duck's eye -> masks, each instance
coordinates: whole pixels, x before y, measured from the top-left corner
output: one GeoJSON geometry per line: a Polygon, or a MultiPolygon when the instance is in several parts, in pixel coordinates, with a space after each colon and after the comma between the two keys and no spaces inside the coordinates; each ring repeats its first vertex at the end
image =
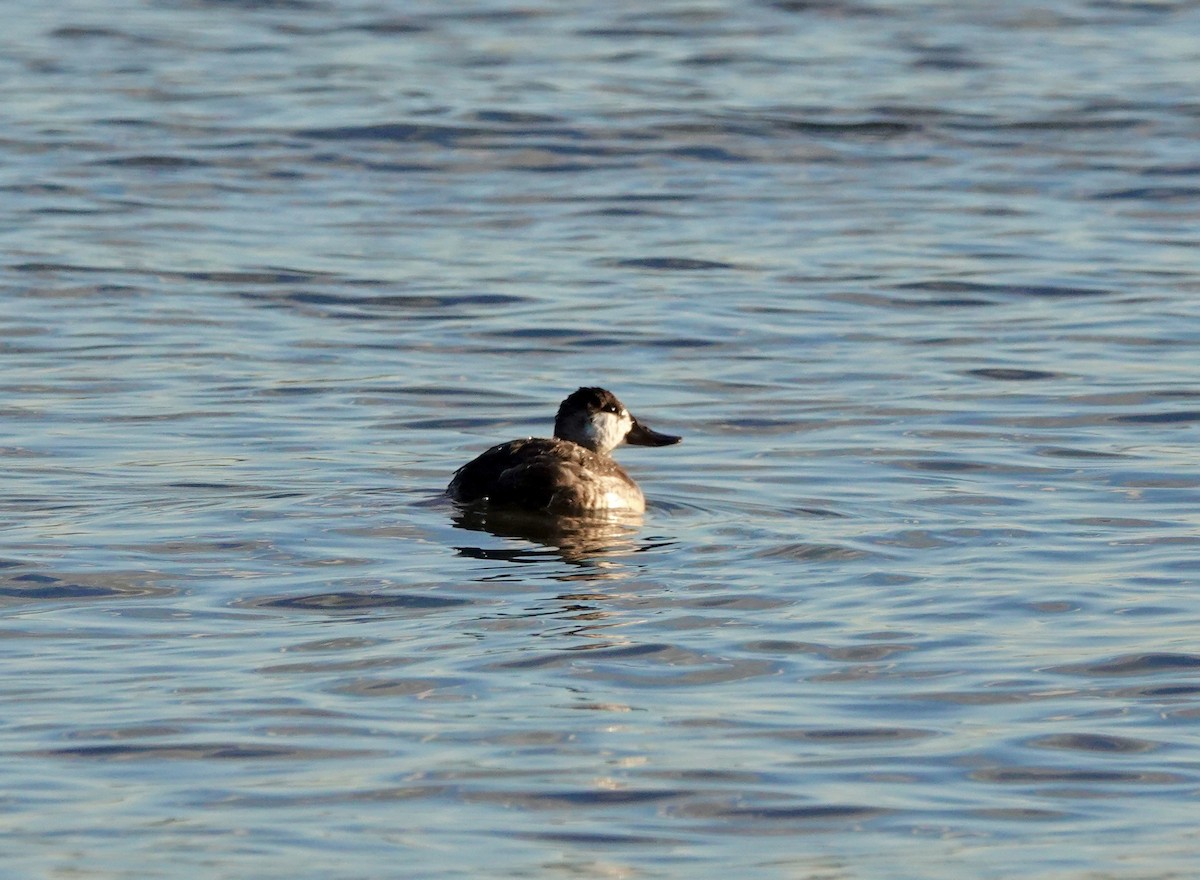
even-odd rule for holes
{"type": "Polygon", "coordinates": [[[609,413],[619,415],[620,411],[619,407],[614,404],[608,404],[603,407],[603,411],[609,413]]]}

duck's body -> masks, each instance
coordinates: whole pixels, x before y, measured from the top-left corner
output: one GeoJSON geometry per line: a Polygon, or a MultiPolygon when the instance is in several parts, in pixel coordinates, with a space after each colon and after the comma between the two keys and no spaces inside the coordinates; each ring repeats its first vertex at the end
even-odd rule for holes
{"type": "Polygon", "coordinates": [[[494,446],[457,470],[447,490],[452,499],[465,503],[485,502],[500,507],[574,515],[611,510],[644,511],[645,501],[641,489],[609,453],[624,441],[634,445],[662,446],[679,442],[680,438],[651,431],[638,423],[612,393],[599,388],[581,388],[562,402],[556,419],[554,437],[518,439],[494,446]]]}

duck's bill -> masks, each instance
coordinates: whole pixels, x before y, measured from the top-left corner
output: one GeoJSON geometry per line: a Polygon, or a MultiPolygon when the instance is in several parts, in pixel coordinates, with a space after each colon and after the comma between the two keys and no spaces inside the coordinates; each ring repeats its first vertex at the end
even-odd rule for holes
{"type": "Polygon", "coordinates": [[[632,428],[626,437],[626,443],[633,445],[656,447],[672,445],[681,441],[682,437],[659,433],[643,425],[635,420],[632,428]]]}

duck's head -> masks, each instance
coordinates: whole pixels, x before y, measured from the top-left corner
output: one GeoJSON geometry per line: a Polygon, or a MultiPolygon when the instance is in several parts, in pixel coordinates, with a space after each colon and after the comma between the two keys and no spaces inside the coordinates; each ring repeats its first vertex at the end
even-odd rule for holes
{"type": "Polygon", "coordinates": [[[569,440],[601,454],[607,454],[623,443],[645,446],[665,446],[680,442],[681,437],[658,433],[639,423],[610,391],[596,387],[582,387],[565,399],[560,406],[555,420],[554,437],[569,440]]]}

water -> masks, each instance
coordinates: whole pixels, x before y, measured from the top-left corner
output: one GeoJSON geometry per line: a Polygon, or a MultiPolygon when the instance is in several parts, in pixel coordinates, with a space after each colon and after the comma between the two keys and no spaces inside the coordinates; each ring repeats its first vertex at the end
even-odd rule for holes
{"type": "Polygon", "coordinates": [[[1197,3],[663,3],[75,2],[28,9],[7,3],[0,69],[6,81],[2,149],[0,602],[0,820],[8,877],[1146,878],[1192,877],[1197,856],[1200,490],[1198,39],[1197,3]],[[604,384],[680,447],[620,452],[651,500],[641,521],[539,532],[464,518],[437,496],[456,466],[497,440],[547,432],[557,402],[578,384],[604,384]]]}

